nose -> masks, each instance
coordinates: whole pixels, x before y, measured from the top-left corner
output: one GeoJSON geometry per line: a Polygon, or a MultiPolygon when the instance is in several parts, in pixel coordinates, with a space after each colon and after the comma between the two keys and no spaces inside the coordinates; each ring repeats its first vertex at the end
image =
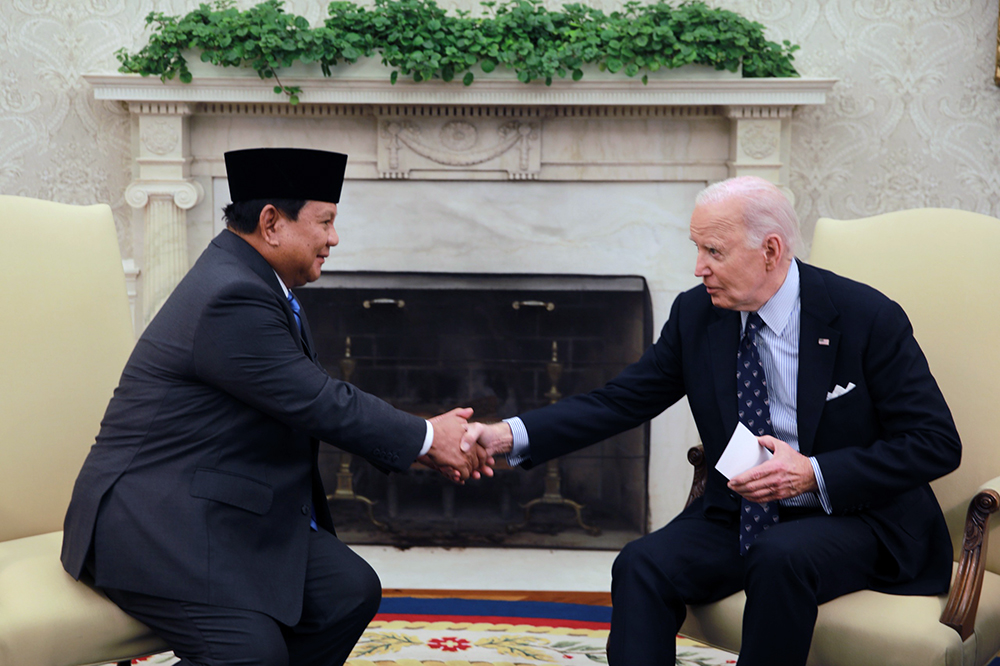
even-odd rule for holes
{"type": "Polygon", "coordinates": [[[335,246],[339,244],[339,236],[336,230],[331,226],[327,241],[327,246],[331,247],[335,246]]]}
{"type": "Polygon", "coordinates": [[[703,253],[699,252],[696,262],[695,271],[694,273],[696,277],[703,278],[711,274],[703,253]]]}

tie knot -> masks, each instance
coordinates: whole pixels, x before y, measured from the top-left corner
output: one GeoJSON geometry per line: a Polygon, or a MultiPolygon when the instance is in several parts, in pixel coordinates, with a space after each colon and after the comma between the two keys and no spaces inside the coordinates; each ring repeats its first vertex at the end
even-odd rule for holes
{"type": "Polygon", "coordinates": [[[747,332],[751,331],[755,333],[764,327],[764,323],[758,312],[753,312],[748,315],[746,326],[747,332]]]}
{"type": "Polygon", "coordinates": [[[287,298],[294,313],[297,315],[299,314],[301,308],[297,300],[290,290],[287,295],[287,298]]]}

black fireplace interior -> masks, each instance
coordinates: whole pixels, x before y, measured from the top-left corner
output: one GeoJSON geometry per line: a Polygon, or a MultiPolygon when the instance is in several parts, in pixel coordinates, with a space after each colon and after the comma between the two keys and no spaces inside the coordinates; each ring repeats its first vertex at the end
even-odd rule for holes
{"type": "MultiPolygon", "coordinates": [[[[475,408],[473,420],[494,421],[543,406],[555,399],[600,386],[638,358],[651,340],[651,305],[644,278],[630,276],[502,275],[331,272],[296,292],[307,313],[321,360],[329,373],[412,413],[426,418],[461,405],[475,408]]],[[[457,486],[417,463],[408,474],[384,475],[366,462],[327,446],[321,448],[320,465],[339,536],[347,543],[410,546],[518,546],[616,549],[645,532],[647,505],[648,426],[642,426],[533,470],[511,469],[500,463],[495,476],[457,486]]]]}

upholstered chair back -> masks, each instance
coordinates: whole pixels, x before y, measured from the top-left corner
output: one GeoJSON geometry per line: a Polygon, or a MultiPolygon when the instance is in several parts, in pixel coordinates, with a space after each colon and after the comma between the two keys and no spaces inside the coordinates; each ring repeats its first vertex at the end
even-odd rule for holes
{"type": "MultiPolygon", "coordinates": [[[[957,554],[963,537],[964,523],[969,501],[983,483],[1000,476],[1000,255],[1000,220],[976,213],[946,209],[917,209],[854,220],[818,220],[808,262],[875,287],[900,304],[908,314],[916,336],[953,413],[964,446],[960,469],[931,484],[945,513],[957,554]]],[[[988,555],[988,570],[1000,573],[1000,543],[994,535],[988,555]]],[[[1000,520],[993,518],[990,531],[1000,533],[1000,520]]]]}
{"type": "Polygon", "coordinates": [[[108,205],[75,206],[11,196],[0,196],[0,393],[0,542],[61,530],[74,482],[98,431],[101,419],[135,340],[114,221],[108,205]]]}

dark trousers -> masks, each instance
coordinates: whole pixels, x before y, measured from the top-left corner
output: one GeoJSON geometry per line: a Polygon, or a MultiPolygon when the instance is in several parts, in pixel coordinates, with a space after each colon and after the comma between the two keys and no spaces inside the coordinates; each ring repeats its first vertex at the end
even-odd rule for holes
{"type": "Polygon", "coordinates": [[[686,604],[700,604],[720,600],[744,588],[746,593],[739,666],[801,666],[806,663],[819,604],[870,586],[879,552],[877,537],[859,517],[827,516],[819,510],[782,509],[782,521],[759,536],[745,557],[738,552],[737,524],[711,521],[703,517],[701,500],[696,501],[665,527],[626,545],[614,563],[612,587],[613,612],[608,648],[609,666],[674,666],[676,649],[674,637],[686,618],[686,604]]]}
{"type": "Polygon", "coordinates": [[[298,624],[289,628],[263,613],[165,599],[120,590],[104,589],[108,596],[126,612],[147,625],[169,645],[183,666],[340,666],[345,662],[357,641],[377,611],[381,600],[381,585],[376,573],[369,565],[328,531],[311,532],[309,558],[302,616],[298,624]]]}

